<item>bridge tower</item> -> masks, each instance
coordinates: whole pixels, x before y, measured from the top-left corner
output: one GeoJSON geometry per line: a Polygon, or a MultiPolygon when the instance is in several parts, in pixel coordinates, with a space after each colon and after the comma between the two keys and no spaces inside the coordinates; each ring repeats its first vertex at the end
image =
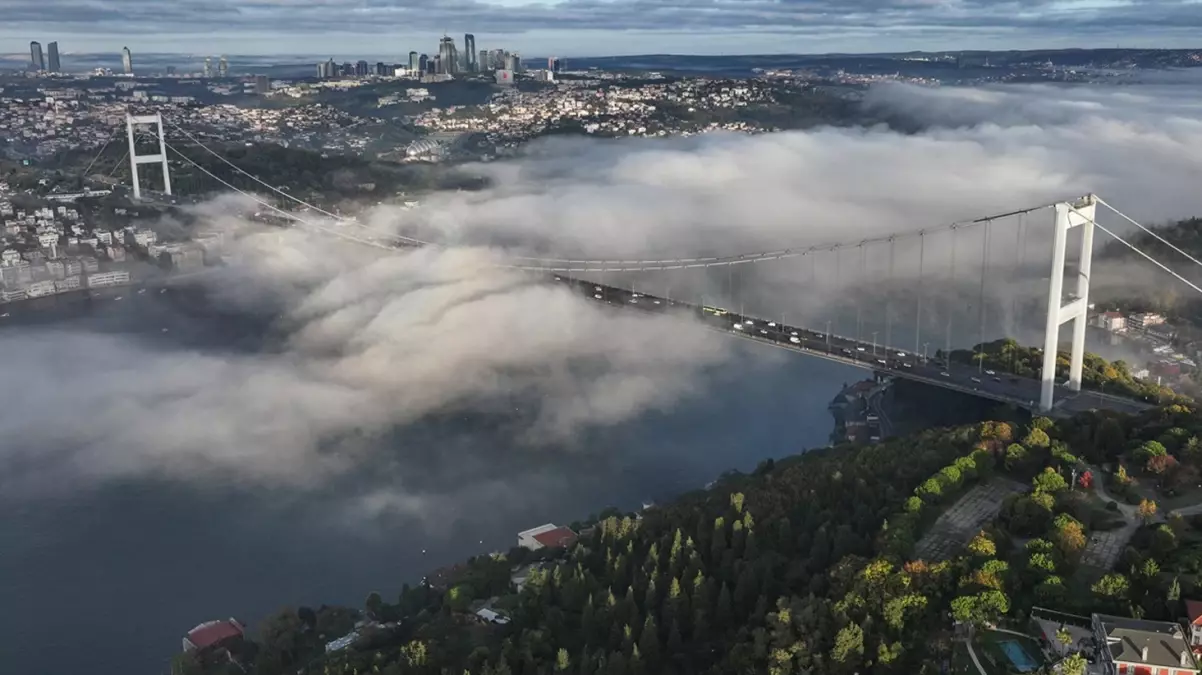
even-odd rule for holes
{"type": "Polygon", "coordinates": [[[1097,200],[1095,195],[1091,194],[1074,201],[1055,204],[1054,239],[1041,378],[1040,412],[1048,412],[1053,408],[1058,343],[1060,327],[1066,323],[1073,322],[1068,385],[1072,391],[1080,391],[1083,361],[1092,255],[1093,237],[1097,200]],[[1069,232],[1076,227],[1082,227],[1080,255],[1076,289],[1065,303],[1064,283],[1066,252],[1069,232]]]}
{"type": "Polygon", "coordinates": [[[141,194],[138,172],[138,165],[149,163],[161,163],[162,168],[165,194],[171,195],[172,191],[170,177],[162,119],[160,112],[153,115],[133,115],[127,114],[127,128],[129,147],[129,155],[134,199],[141,200],[141,194]],[[159,150],[157,154],[140,156],[136,154],[134,125],[155,125],[159,143],[159,150]]]}

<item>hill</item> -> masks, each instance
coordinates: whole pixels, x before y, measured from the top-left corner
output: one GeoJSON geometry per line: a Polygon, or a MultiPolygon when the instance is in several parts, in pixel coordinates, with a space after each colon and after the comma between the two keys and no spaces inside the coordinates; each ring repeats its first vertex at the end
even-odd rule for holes
{"type": "MultiPolygon", "coordinates": [[[[1200,498],[1191,491],[1202,465],[1202,418],[1192,405],[1167,405],[1138,417],[1088,414],[1057,424],[1043,417],[1024,425],[994,422],[927,431],[874,446],[845,445],[764,463],[752,475],[728,474],[710,489],[682,496],[641,516],[613,514],[583,526],[580,540],[568,549],[514,550],[475,558],[410,589],[407,585],[394,604],[370,595],[364,610],[287,608],[266,620],[254,640],[231,648],[256,673],[937,673],[944,662],[961,663],[966,642],[956,640],[952,620],[978,626],[996,623],[1024,631],[1033,605],[1062,611],[1116,611],[1172,620],[1180,612],[1179,599],[1194,590],[1194,576],[1202,568],[1202,536],[1182,517],[1157,524],[1154,500],[1200,498]],[[1118,568],[1132,574],[1108,573],[1115,561],[1098,559],[1094,535],[1135,536],[1141,549],[1124,549],[1118,568]],[[326,653],[326,643],[359,626],[338,650],[326,653]],[[476,609],[489,607],[503,623],[480,621],[476,609]],[[511,577],[519,569],[527,578],[518,592],[511,577]],[[974,508],[985,515],[964,526],[974,508]],[[1109,502],[1111,493],[1137,508],[1109,502]],[[1110,492],[1097,492],[1105,476],[1110,492]]],[[[190,655],[179,659],[176,672],[234,672],[228,663],[205,666],[190,655]]]]}

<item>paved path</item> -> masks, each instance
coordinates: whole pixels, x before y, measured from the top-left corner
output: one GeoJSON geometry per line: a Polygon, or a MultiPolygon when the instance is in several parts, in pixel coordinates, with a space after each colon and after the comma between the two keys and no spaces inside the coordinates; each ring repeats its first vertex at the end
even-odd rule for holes
{"type": "Polygon", "coordinates": [[[1126,522],[1122,528],[1109,531],[1094,531],[1082,553],[1081,562],[1104,570],[1110,570],[1141,523],[1137,506],[1128,504],[1113,497],[1105,488],[1101,473],[1094,466],[1087,467],[1096,478],[1093,487],[1104,500],[1115,503],[1126,522]]]}
{"type": "Polygon", "coordinates": [[[981,675],[988,675],[978,658],[973,647],[971,636],[964,641],[971,659],[981,675]]]}
{"type": "Polygon", "coordinates": [[[1025,491],[1027,486],[1006,479],[994,478],[987,483],[975,486],[945,511],[936,521],[915,547],[915,557],[933,561],[949,559],[979,532],[984,524],[995,518],[1005,498],[1013,493],[1025,491]]]}

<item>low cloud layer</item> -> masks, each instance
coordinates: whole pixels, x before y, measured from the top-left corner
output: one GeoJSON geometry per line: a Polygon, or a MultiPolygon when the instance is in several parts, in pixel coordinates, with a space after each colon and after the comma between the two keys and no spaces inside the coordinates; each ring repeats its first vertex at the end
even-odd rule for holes
{"type": "MultiPolygon", "coordinates": [[[[720,254],[850,240],[1011,210],[1095,191],[1140,220],[1157,221],[1202,213],[1194,191],[1202,174],[1202,125],[1195,96],[1183,90],[1050,90],[1038,87],[980,91],[886,87],[870,94],[870,104],[933,125],[928,132],[907,136],[886,129],[814,131],[750,137],[721,135],[662,141],[547,140],[515,162],[468,168],[493,179],[488,191],[434,195],[413,211],[379,207],[364,217],[375,231],[397,230],[450,243],[444,248],[389,254],[302,232],[255,231],[231,218],[236,204],[222,199],[202,209],[202,220],[237,231],[234,268],[217,275],[206,292],[224,307],[276,315],[269,349],[248,351],[78,330],[29,328],[0,331],[0,351],[21,356],[6,375],[23,386],[0,389],[1,487],[23,493],[131,477],[158,476],[193,482],[315,489],[367,467],[388,465],[392,479],[363,490],[357,506],[366,514],[420,514],[448,499],[423,487],[423,457],[475,467],[472,479],[492,495],[508,491],[478,469],[510,460],[481,448],[431,448],[389,437],[432,417],[475,411],[509,421],[528,446],[569,451],[578,435],[639,419],[647,410],[670,409],[688,396],[707,396],[705,369],[731,359],[732,341],[674,319],[615,312],[546,281],[496,267],[501,252],[571,258],[720,254]]],[[[799,322],[829,320],[832,306],[864,333],[904,328],[878,325],[885,306],[910,307],[919,251],[911,242],[896,244],[891,278],[887,244],[841,257],[759,264],[738,269],[622,278],[651,292],[718,302],[772,316],[793,311],[799,322]],[[853,283],[870,293],[862,309],[835,293],[853,283]],[[874,272],[870,283],[855,274],[862,261],[874,272]]],[[[1015,261],[1016,231],[1000,220],[993,234],[990,302],[1012,310],[1015,298],[1036,295],[1041,282],[1022,284],[1001,274],[1015,261]]],[[[948,239],[931,239],[924,270],[929,285],[947,271],[948,239]]],[[[1031,219],[1024,255],[1039,261],[1050,214],[1031,219]]],[[[956,245],[964,262],[982,246],[967,233],[956,245]]],[[[975,295],[975,270],[962,261],[957,281],[975,295]]],[[[976,323],[965,320],[963,333],[975,340],[976,323]]]]}

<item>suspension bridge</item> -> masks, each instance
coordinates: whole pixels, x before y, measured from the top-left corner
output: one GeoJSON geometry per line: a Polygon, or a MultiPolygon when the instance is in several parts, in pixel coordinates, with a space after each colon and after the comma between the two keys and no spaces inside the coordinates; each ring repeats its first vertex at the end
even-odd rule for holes
{"type": "MultiPolygon", "coordinates": [[[[754,341],[1047,414],[1070,415],[1093,408],[1137,413],[1153,404],[1106,391],[1086,391],[1082,380],[1095,231],[1103,232],[1196,292],[1202,289],[1098,220],[1101,206],[1127,226],[1135,226],[1201,267],[1200,262],[1093,194],[934,227],[852,240],[724,255],[637,259],[537,257],[504,251],[495,266],[549,277],[592,300],[643,312],[689,314],[708,328],[754,341]],[[1013,335],[1033,307],[1016,291],[1007,299],[998,290],[1029,283],[1033,278],[1041,288],[1038,312],[1043,314],[1042,365],[1037,378],[1016,368],[987,370],[983,353],[963,363],[951,358],[954,341],[974,340],[981,350],[990,336],[1013,335]],[[799,260],[810,268],[805,307],[771,312],[746,310],[748,272],[780,260],[799,260]],[[1071,323],[1066,376],[1057,376],[1061,326],[1071,323]],[[965,259],[963,238],[969,246],[980,251],[965,259]],[[713,275],[725,272],[725,292],[713,275]],[[680,289],[708,288],[708,294],[680,289]],[[1044,241],[1027,235],[1043,232],[1044,241]],[[832,296],[837,302],[815,300],[832,296]]],[[[216,187],[244,195],[282,223],[391,253],[399,248],[446,246],[430,240],[377,229],[309,203],[246,172],[190,132],[157,114],[127,117],[126,132],[134,198],[163,201],[172,195],[171,164],[187,167],[212,180],[216,187]],[[161,190],[144,192],[138,181],[138,166],[161,165],[161,190]],[[139,155],[136,143],[140,140],[153,152],[139,155]],[[226,169],[224,177],[205,164],[226,169]],[[166,125],[172,129],[173,142],[167,142],[166,125]]]]}

